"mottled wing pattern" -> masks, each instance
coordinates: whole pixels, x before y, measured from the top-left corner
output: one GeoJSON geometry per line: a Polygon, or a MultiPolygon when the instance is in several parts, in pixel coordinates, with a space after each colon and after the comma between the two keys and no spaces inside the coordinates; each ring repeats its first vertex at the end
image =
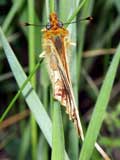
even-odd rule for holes
{"type": "MultiPolygon", "coordinates": [[[[67,61],[65,62],[63,63],[63,60],[60,59],[63,59],[62,54],[62,50],[59,50],[58,45],[57,47],[55,46],[53,41],[49,40],[46,40],[45,45],[46,43],[46,47],[44,44],[45,47],[46,55],[45,57],[49,72],[49,73],[51,80],[53,88],[54,96],[54,98],[61,102],[62,105],[66,106],[70,105],[67,103],[69,103],[68,98],[69,97],[68,95],[70,91],[69,87],[66,83],[70,82],[69,81],[69,77],[65,75],[69,75],[68,74],[66,71],[65,67],[67,62],[67,61]],[[62,64],[66,64],[64,65],[62,64]]],[[[64,44],[60,44],[62,48],[63,45],[64,44]]],[[[68,58],[66,57],[65,56],[64,60],[65,61],[65,58],[68,58]]]]}
{"type": "Polygon", "coordinates": [[[44,43],[44,48],[46,52],[45,57],[49,73],[49,74],[52,84],[54,96],[55,99],[59,101],[62,105],[66,107],[66,113],[69,114],[69,118],[73,121],[75,125],[79,135],[80,135],[80,127],[77,126],[80,126],[78,119],[78,110],[76,109],[74,97],[73,95],[71,82],[69,69],[68,64],[68,59],[67,52],[69,45],[69,40],[65,39],[65,42],[63,39],[62,43],[64,44],[60,44],[62,48],[63,45],[65,47],[63,48],[60,53],[60,49],[59,52],[57,47],[56,47],[54,42],[50,40],[45,40],[44,43]],[[64,53],[64,59],[63,57],[62,53],[63,55],[64,53]]]}

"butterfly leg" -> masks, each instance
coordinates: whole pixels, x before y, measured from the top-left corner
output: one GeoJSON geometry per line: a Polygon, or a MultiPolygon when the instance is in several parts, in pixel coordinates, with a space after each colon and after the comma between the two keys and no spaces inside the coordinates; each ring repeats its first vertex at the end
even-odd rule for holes
{"type": "Polygon", "coordinates": [[[76,46],[76,43],[74,42],[70,42],[71,47],[72,46],[76,46]]]}
{"type": "Polygon", "coordinates": [[[45,53],[47,52],[43,51],[39,56],[39,58],[45,58],[45,53]]]}
{"type": "Polygon", "coordinates": [[[65,43],[66,41],[66,46],[76,46],[76,44],[77,43],[70,41],[70,39],[66,39],[65,43]]]}

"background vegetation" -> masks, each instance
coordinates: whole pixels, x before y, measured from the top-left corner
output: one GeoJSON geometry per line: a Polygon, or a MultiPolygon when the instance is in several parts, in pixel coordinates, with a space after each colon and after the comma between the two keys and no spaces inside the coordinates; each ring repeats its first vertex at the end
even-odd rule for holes
{"type": "Polygon", "coordinates": [[[96,140],[104,149],[112,159],[119,160],[120,154],[120,80],[120,69],[119,65],[120,55],[120,47],[119,43],[120,31],[120,5],[119,0],[111,0],[107,1],[101,0],[48,0],[44,1],[40,0],[30,0],[26,1],[22,0],[0,0],[0,22],[1,26],[0,33],[0,159],[12,159],[25,160],[29,159],[36,160],[46,160],[53,159],[58,160],[69,159],[73,160],[102,159],[98,152],[94,150],[94,143],[96,140]],[[26,22],[38,24],[46,24],[48,21],[49,13],[54,10],[54,7],[62,22],[70,22],[77,19],[77,23],[68,25],[71,40],[77,44],[74,48],[70,49],[72,53],[70,54],[71,60],[70,66],[74,92],[84,130],[84,133],[86,133],[85,142],[83,146],[76,133],[73,123],[69,121],[68,117],[65,113],[65,108],[60,106],[58,102],[54,102],[52,94],[52,90],[51,86],[44,62],[40,63],[38,57],[42,50],[42,35],[39,27],[26,27],[22,24],[26,22]],[[79,22],[80,17],[86,17],[92,15],[94,19],[91,23],[85,22],[79,22]],[[32,74],[29,78],[31,83],[24,83],[26,76],[25,74],[29,75],[32,74]],[[35,73],[33,76],[33,71],[35,68],[39,68],[35,73]],[[21,90],[17,87],[23,86],[21,90]],[[17,92],[16,99],[14,98],[17,92]]]}

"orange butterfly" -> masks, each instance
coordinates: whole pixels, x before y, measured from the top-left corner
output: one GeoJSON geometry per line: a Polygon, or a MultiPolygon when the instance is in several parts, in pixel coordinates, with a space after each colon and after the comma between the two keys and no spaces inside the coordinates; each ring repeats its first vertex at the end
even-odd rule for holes
{"type": "Polygon", "coordinates": [[[78,133],[82,138],[83,140],[83,134],[80,122],[79,123],[79,118],[78,111],[76,106],[74,97],[72,89],[72,85],[70,76],[69,65],[68,66],[69,62],[68,54],[70,46],[74,44],[70,42],[69,37],[69,31],[63,27],[63,26],[62,22],[59,21],[57,16],[56,13],[52,13],[51,15],[50,13],[50,22],[46,27],[46,29],[43,29],[43,47],[44,51],[42,55],[43,57],[44,55],[48,68],[48,70],[52,84],[54,94],[54,98],[59,101],[62,105],[66,107],[66,113],[69,114],[69,118],[74,121],[75,126],[77,129],[78,133]]]}
{"type": "MultiPolygon", "coordinates": [[[[69,58],[68,53],[69,55],[69,48],[75,44],[71,42],[69,38],[69,31],[65,28],[63,26],[62,22],[58,20],[56,13],[51,13],[50,16],[50,24],[49,22],[45,29],[42,29],[43,35],[43,48],[44,50],[40,56],[40,57],[44,57],[46,61],[48,70],[52,84],[54,94],[54,98],[60,102],[66,109],[66,113],[69,115],[69,119],[73,121],[76,129],[77,129],[78,135],[82,138],[80,139],[84,140],[84,136],[80,120],[78,110],[76,105],[74,96],[72,88],[71,77],[70,79],[69,62],[69,58]]],[[[95,145],[97,149],[106,160],[110,160],[110,159],[107,155],[97,143],[95,143],[95,145]]]]}

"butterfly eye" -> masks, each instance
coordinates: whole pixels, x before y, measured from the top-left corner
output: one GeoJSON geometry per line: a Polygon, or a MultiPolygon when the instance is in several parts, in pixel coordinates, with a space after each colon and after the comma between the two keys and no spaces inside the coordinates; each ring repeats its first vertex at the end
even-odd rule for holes
{"type": "Polygon", "coordinates": [[[58,25],[61,29],[63,27],[63,23],[60,21],[59,20],[58,25]]]}
{"type": "Polygon", "coordinates": [[[46,26],[47,31],[48,30],[51,29],[51,24],[49,22],[46,26]]]}

